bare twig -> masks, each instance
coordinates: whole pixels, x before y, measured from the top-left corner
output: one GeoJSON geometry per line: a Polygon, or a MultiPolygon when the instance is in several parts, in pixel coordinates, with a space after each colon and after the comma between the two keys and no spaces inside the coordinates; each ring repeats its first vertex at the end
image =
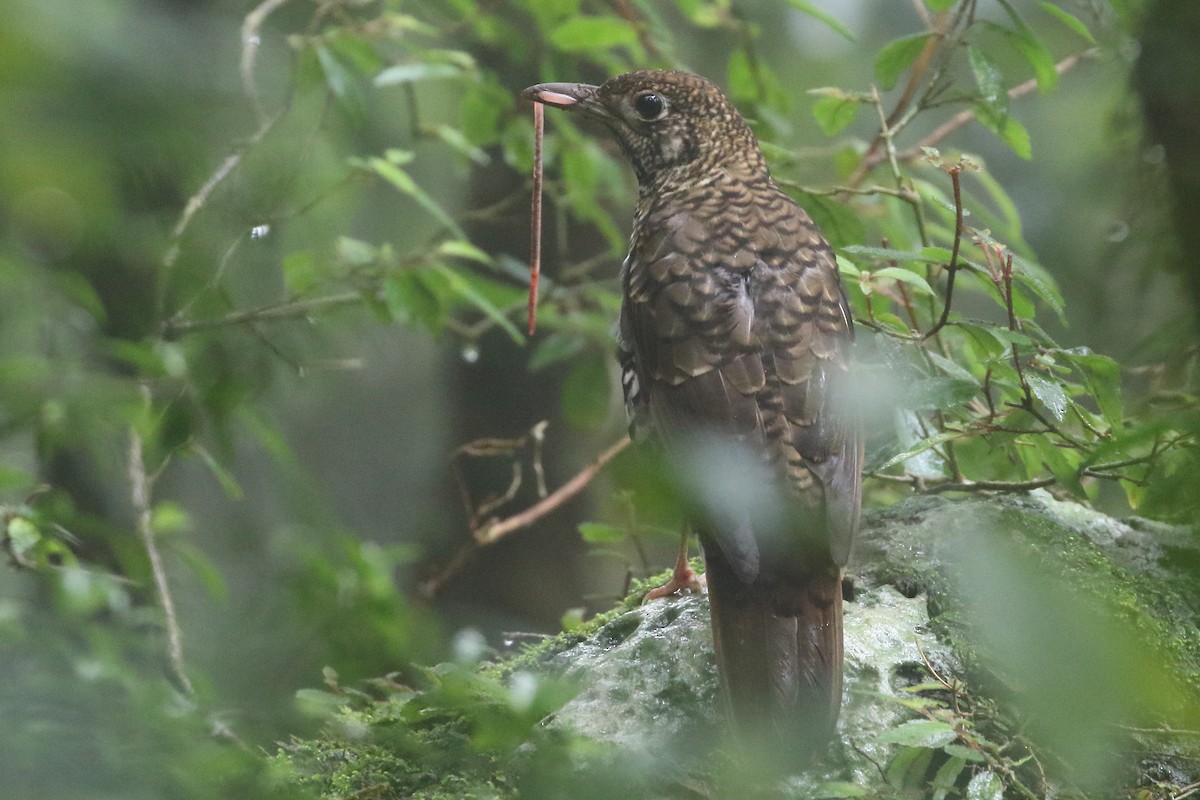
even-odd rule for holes
{"type": "Polygon", "coordinates": [[[489,545],[515,530],[527,527],[556,509],[583,489],[594,477],[597,473],[631,443],[629,436],[625,435],[598,456],[571,479],[539,502],[522,512],[484,527],[475,534],[476,541],[483,545],[489,545]]]}
{"type": "Polygon", "coordinates": [[[932,494],[954,491],[968,492],[981,491],[1016,492],[1024,492],[1053,485],[1057,480],[1053,477],[1045,477],[1024,481],[975,481],[967,480],[927,485],[923,493],[932,494]]]}
{"type": "MultiPolygon", "coordinates": [[[[903,162],[915,161],[924,155],[923,148],[935,146],[956,131],[975,119],[974,109],[966,109],[956,114],[925,137],[914,147],[895,154],[897,160],[903,162]]],[[[866,156],[846,183],[857,185],[872,170],[890,158],[886,152],[882,153],[875,149],[866,156]]],[[[1096,57],[1099,53],[1098,49],[1092,48],[1064,58],[1055,65],[1056,72],[1061,75],[1074,68],[1082,60],[1096,57]]],[[[1016,100],[1034,91],[1037,87],[1037,79],[1031,79],[1008,89],[1009,100],[1016,100]]]]}
{"type": "Polygon", "coordinates": [[[305,318],[313,314],[333,308],[356,304],[362,302],[362,295],[356,291],[305,300],[281,303],[231,313],[223,317],[197,320],[173,319],[162,322],[161,333],[166,339],[189,333],[216,328],[256,323],[305,318]]]}
{"type": "MultiPolygon", "coordinates": [[[[153,529],[151,507],[154,477],[146,472],[143,454],[143,442],[135,424],[131,425],[127,467],[131,502],[135,515],[135,527],[147,554],[160,606],[164,614],[168,643],[168,656],[172,673],[179,688],[190,696],[195,692],[187,674],[183,651],[182,633],[178,620],[170,587],[153,529]]],[[[146,403],[150,402],[149,388],[142,386],[142,393],[146,403]]]]}
{"type": "Polygon", "coordinates": [[[926,340],[934,336],[946,325],[952,304],[955,277],[958,270],[958,260],[964,223],[964,213],[961,195],[960,176],[963,164],[959,163],[947,169],[952,182],[955,210],[955,229],[950,261],[947,267],[947,281],[945,301],[941,315],[937,323],[923,335],[926,340]]]}
{"type": "Polygon", "coordinates": [[[269,16],[290,0],[264,0],[247,15],[243,21],[241,32],[242,49],[240,58],[239,67],[243,90],[253,105],[258,116],[260,126],[268,123],[269,117],[262,105],[254,75],[257,56],[261,39],[260,30],[262,25],[269,16]]]}
{"type": "MultiPolygon", "coordinates": [[[[437,596],[447,583],[461,571],[475,553],[516,530],[528,527],[538,520],[552,512],[587,486],[597,473],[632,443],[629,436],[625,435],[599,455],[567,482],[535,504],[525,510],[507,518],[476,527],[474,523],[475,512],[470,508],[470,499],[460,481],[472,520],[472,538],[458,551],[448,564],[433,577],[423,582],[419,590],[420,596],[427,600],[437,596]]],[[[511,447],[514,443],[525,441],[523,436],[521,440],[484,440],[460,448],[458,452],[473,452],[477,449],[487,451],[495,447],[511,447]]]]}

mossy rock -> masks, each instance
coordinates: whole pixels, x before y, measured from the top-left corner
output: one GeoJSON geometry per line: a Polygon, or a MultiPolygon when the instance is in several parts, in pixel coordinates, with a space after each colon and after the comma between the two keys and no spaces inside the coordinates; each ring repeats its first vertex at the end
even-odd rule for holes
{"type": "Polygon", "coordinates": [[[551,638],[500,664],[444,666],[423,691],[387,690],[381,696],[345,695],[323,738],[289,744],[274,759],[282,779],[321,797],[676,797],[741,796],[753,789],[782,797],[1005,796],[1167,796],[1193,781],[1200,740],[1162,727],[1163,720],[1194,731],[1200,643],[1195,623],[1200,592],[1189,577],[1200,553],[1190,532],[1136,521],[1123,522],[1039,493],[1025,496],[949,498],[921,496],[866,515],[852,563],[846,607],[846,694],[838,738],[820,763],[802,770],[731,756],[718,696],[705,596],[682,597],[639,606],[643,586],[588,626],[551,638]]]}

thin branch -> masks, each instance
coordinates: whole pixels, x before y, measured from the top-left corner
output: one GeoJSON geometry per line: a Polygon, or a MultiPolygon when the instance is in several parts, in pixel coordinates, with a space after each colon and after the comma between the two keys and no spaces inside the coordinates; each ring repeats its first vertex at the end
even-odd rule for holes
{"type": "Polygon", "coordinates": [[[333,308],[355,304],[362,301],[362,295],[356,291],[305,300],[282,303],[234,312],[223,317],[195,320],[172,319],[162,322],[161,335],[166,339],[189,333],[216,328],[264,322],[303,318],[333,308]]]}
{"type": "Polygon", "coordinates": [[[527,527],[556,509],[577,494],[593,479],[596,474],[631,443],[630,437],[625,435],[598,456],[566,483],[534,505],[522,512],[484,527],[475,533],[476,541],[485,546],[491,544],[515,530],[527,527]]]}
{"type": "Polygon", "coordinates": [[[257,57],[261,41],[260,28],[269,16],[290,0],[265,0],[245,16],[241,30],[242,49],[239,64],[239,69],[244,91],[251,102],[258,116],[260,125],[268,124],[269,117],[262,105],[254,75],[257,57]]]}
{"type": "MultiPolygon", "coordinates": [[[[903,162],[915,161],[923,156],[925,147],[933,147],[949,136],[975,119],[974,109],[967,109],[956,114],[925,137],[915,147],[896,153],[896,160],[903,162]]],[[[859,182],[871,171],[889,158],[887,154],[877,150],[867,155],[847,182],[853,185],[859,182]]],[[[1091,48],[1064,58],[1055,65],[1056,72],[1061,75],[1074,68],[1082,60],[1096,57],[1099,53],[1099,49],[1091,48]]],[[[1008,89],[1009,100],[1015,100],[1033,92],[1037,87],[1037,79],[1031,79],[1008,89]]]]}
{"type": "Polygon", "coordinates": [[[981,491],[1016,492],[1024,492],[1053,485],[1057,480],[1053,477],[1045,477],[1024,481],[975,481],[967,480],[926,485],[923,493],[932,494],[954,491],[970,492],[981,491]]]}
{"type": "MultiPolygon", "coordinates": [[[[438,595],[447,583],[462,570],[475,553],[516,530],[528,527],[557,508],[584,489],[599,471],[631,444],[630,436],[625,435],[599,455],[566,483],[529,508],[513,516],[472,529],[473,538],[460,548],[451,561],[434,576],[421,584],[419,591],[421,597],[428,600],[438,595]]],[[[499,444],[510,443],[506,440],[488,440],[499,444]]],[[[469,507],[470,501],[468,496],[466,500],[469,507]]]]}
{"type": "MultiPolygon", "coordinates": [[[[187,674],[183,651],[182,633],[178,620],[172,595],[160,552],[158,548],[152,524],[151,502],[154,478],[146,473],[143,454],[143,442],[135,424],[130,429],[128,460],[128,474],[131,502],[135,515],[135,525],[137,533],[146,551],[160,606],[164,614],[168,643],[168,654],[171,670],[178,687],[189,696],[195,693],[187,674]]],[[[150,401],[149,388],[142,386],[142,394],[148,405],[150,401]]]]}
{"type": "Polygon", "coordinates": [[[964,223],[964,213],[961,195],[960,176],[962,167],[961,163],[947,169],[952,182],[955,210],[955,229],[950,261],[947,267],[947,283],[944,307],[938,322],[923,335],[925,340],[936,335],[946,324],[951,310],[955,278],[958,270],[958,260],[964,223]]]}

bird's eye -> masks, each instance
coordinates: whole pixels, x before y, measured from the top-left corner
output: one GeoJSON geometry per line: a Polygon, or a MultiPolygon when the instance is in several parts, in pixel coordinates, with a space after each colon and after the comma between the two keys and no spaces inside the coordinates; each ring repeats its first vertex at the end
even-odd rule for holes
{"type": "Polygon", "coordinates": [[[646,92],[637,96],[633,103],[633,107],[637,114],[643,119],[648,121],[657,119],[664,115],[666,107],[666,102],[660,95],[652,92],[646,92]]]}

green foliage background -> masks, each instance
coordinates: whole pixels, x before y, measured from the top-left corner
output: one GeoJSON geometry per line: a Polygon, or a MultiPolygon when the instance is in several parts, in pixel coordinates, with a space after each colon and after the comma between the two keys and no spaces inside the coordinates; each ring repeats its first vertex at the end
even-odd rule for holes
{"type": "Polygon", "coordinates": [[[1125,0],[875,2],[579,0],[196,3],[15,1],[0,32],[0,502],[9,567],[0,572],[0,769],[7,797],[200,797],[271,792],[258,749],[319,724],[322,705],[302,693],[330,666],[342,685],[391,672],[411,681],[452,650],[445,637],[466,623],[489,632],[551,628],[565,610],[618,595],[625,575],[665,561],[670,518],[609,483],[451,574],[432,604],[420,592],[478,531],[537,500],[535,463],[553,490],[610,444],[623,429],[611,356],[620,264],[633,196],[632,177],[610,145],[559,113],[548,122],[546,283],[536,337],[523,336],[532,127],[515,92],[542,79],[595,81],[634,67],[683,67],[717,78],[753,122],[777,178],[817,219],[837,249],[862,329],[865,410],[872,429],[868,502],[881,505],[913,491],[1045,488],[1111,510],[1188,523],[1197,517],[1193,337],[1177,278],[1160,268],[1172,254],[1161,148],[1143,140],[1130,80],[1141,6],[1125,0]],[[146,538],[159,548],[183,638],[183,671],[172,666],[146,538]],[[602,557],[586,560],[574,523],[588,518],[582,534],[602,557]],[[478,511],[509,487],[511,503],[478,511]]]}

